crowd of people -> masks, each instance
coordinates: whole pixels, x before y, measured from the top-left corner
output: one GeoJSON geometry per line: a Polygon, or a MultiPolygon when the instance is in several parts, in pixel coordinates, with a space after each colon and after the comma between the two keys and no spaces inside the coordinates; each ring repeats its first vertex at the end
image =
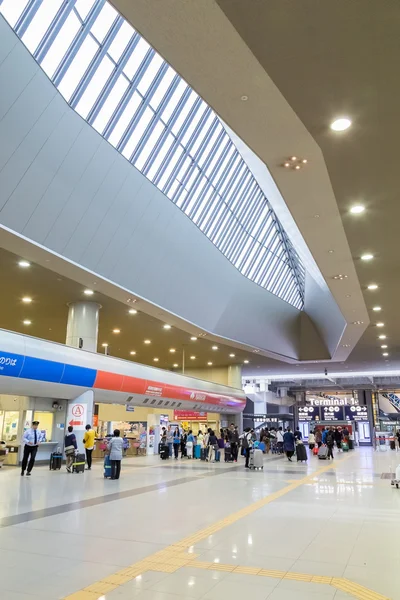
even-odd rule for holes
{"type": "Polygon", "coordinates": [[[181,458],[194,458],[196,455],[196,447],[198,448],[199,458],[204,456],[204,460],[211,462],[218,462],[220,459],[220,450],[224,450],[224,457],[226,462],[237,462],[239,450],[240,438],[238,428],[232,423],[229,428],[220,429],[218,435],[213,429],[209,428],[203,432],[201,428],[196,436],[191,429],[187,431],[178,427],[163,427],[161,431],[160,441],[161,445],[168,446],[168,456],[178,461],[179,453],[181,458]]]}

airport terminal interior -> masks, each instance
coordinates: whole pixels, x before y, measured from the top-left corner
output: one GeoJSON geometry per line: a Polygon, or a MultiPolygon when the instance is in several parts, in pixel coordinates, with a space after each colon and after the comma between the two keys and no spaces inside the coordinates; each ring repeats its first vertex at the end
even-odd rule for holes
{"type": "Polygon", "coordinates": [[[0,0],[0,600],[314,600],[398,600],[400,596],[400,352],[398,226],[400,216],[398,155],[400,86],[398,77],[400,5],[394,0],[334,0],[0,0]]]}

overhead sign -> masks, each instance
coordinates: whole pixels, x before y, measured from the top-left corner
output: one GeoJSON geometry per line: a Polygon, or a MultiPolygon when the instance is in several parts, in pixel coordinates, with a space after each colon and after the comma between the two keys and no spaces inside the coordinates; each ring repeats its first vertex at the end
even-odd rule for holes
{"type": "Polygon", "coordinates": [[[68,406],[67,424],[74,427],[77,430],[84,430],[87,423],[87,404],[75,403],[71,402],[68,406]]]}
{"type": "Polygon", "coordinates": [[[367,406],[351,405],[343,406],[302,406],[298,408],[298,415],[299,421],[320,422],[334,422],[357,421],[369,421],[367,406]]]}
{"type": "Polygon", "coordinates": [[[174,410],[174,420],[200,421],[207,421],[207,412],[184,411],[182,410],[174,410]]]}
{"type": "Polygon", "coordinates": [[[322,406],[322,407],[326,406],[330,407],[337,406],[354,406],[359,405],[359,400],[353,397],[307,397],[305,402],[309,402],[312,406],[322,406]]]}

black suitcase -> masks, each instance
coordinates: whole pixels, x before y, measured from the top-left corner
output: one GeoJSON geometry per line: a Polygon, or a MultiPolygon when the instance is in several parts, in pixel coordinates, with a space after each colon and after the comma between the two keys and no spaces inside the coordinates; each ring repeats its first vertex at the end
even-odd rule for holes
{"type": "Polygon", "coordinates": [[[73,465],[73,472],[77,473],[81,473],[84,472],[85,466],[85,454],[79,454],[79,453],[75,455],[75,459],[73,465]]]}
{"type": "Polygon", "coordinates": [[[165,460],[169,458],[169,448],[167,444],[162,444],[161,443],[159,452],[160,454],[160,458],[163,460],[165,460]]]}
{"type": "Polygon", "coordinates": [[[349,450],[353,450],[354,448],[354,444],[353,440],[349,439],[348,443],[349,449],[349,450]]]}
{"type": "MultiPolygon", "coordinates": [[[[390,448],[391,450],[395,450],[396,449],[395,442],[396,441],[392,440],[390,442],[390,448]]],[[[350,443],[349,444],[349,450],[350,448],[350,443]]],[[[350,442],[350,440],[348,441],[350,442]]]]}
{"type": "Polygon", "coordinates": [[[303,443],[301,443],[296,445],[296,454],[298,463],[300,460],[301,462],[309,460],[308,459],[308,458],[305,446],[303,443]]]}
{"type": "Polygon", "coordinates": [[[231,462],[233,461],[231,449],[225,448],[225,451],[224,456],[225,462],[231,462]]]}
{"type": "Polygon", "coordinates": [[[200,457],[202,461],[206,461],[208,453],[208,448],[201,448],[201,457],[200,457]]]}
{"type": "Polygon", "coordinates": [[[61,469],[62,461],[62,454],[58,452],[52,452],[50,456],[49,465],[49,469],[52,470],[59,470],[61,469]]]}

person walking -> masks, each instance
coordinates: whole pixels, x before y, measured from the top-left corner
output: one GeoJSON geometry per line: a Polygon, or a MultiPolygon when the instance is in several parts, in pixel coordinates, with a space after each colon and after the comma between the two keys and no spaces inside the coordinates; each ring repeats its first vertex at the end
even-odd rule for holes
{"type": "Polygon", "coordinates": [[[298,426],[294,432],[294,434],[296,442],[298,441],[302,441],[302,434],[298,426]]]}
{"type": "Polygon", "coordinates": [[[333,449],[335,441],[335,436],[334,431],[332,427],[330,427],[328,431],[327,429],[326,436],[326,442],[325,442],[328,448],[328,453],[327,458],[330,459],[330,458],[334,459],[333,453],[333,449]]]}
{"type": "Polygon", "coordinates": [[[73,432],[73,427],[68,425],[68,432],[65,436],[65,445],[64,449],[66,457],[66,469],[68,473],[72,473],[72,466],[74,462],[75,456],[77,449],[77,443],[75,434],[73,432]]]}
{"type": "Polygon", "coordinates": [[[295,437],[290,428],[289,426],[283,436],[283,448],[289,461],[292,462],[292,457],[295,451],[295,437]]]}
{"type": "Polygon", "coordinates": [[[342,438],[343,436],[342,431],[340,427],[337,427],[334,432],[334,437],[338,451],[340,451],[342,446],[342,438]]]}
{"type": "Polygon", "coordinates": [[[169,457],[172,457],[173,449],[174,434],[170,425],[169,424],[166,434],[166,442],[168,446],[169,450],[169,457]]]}
{"type": "Polygon", "coordinates": [[[314,432],[312,431],[311,430],[308,437],[308,441],[309,449],[312,451],[314,449],[316,441],[314,432]]]}
{"type": "Polygon", "coordinates": [[[187,456],[186,448],[187,436],[186,432],[183,429],[182,432],[180,439],[181,455],[181,459],[182,459],[186,456],[187,456]]]}
{"type": "Polygon", "coordinates": [[[240,443],[238,427],[231,423],[231,427],[229,439],[231,446],[231,452],[232,460],[236,463],[238,458],[239,444],[240,443]]]}
{"type": "Polygon", "coordinates": [[[114,437],[111,438],[108,443],[108,450],[110,451],[111,473],[111,479],[115,480],[120,478],[121,464],[122,459],[123,455],[123,440],[120,436],[120,430],[116,429],[114,431],[114,437]]]}
{"type": "Polygon", "coordinates": [[[84,435],[83,440],[86,456],[87,470],[91,470],[92,462],[92,455],[94,447],[95,436],[95,432],[92,428],[90,424],[87,424],[85,428],[86,430],[84,435]]]}
{"type": "Polygon", "coordinates": [[[212,454],[214,450],[214,462],[216,462],[216,452],[217,454],[219,448],[217,436],[215,435],[214,431],[211,431],[209,435],[208,442],[208,459],[211,463],[212,458],[212,454]]]}
{"type": "Polygon", "coordinates": [[[277,450],[279,454],[283,454],[284,448],[284,437],[283,430],[282,426],[280,426],[277,432],[276,436],[277,446],[277,450]]]}
{"type": "Polygon", "coordinates": [[[175,460],[177,460],[181,441],[180,438],[180,434],[179,429],[177,426],[173,434],[173,447],[175,460]]]}
{"type": "Polygon", "coordinates": [[[35,463],[35,460],[38,448],[42,440],[42,434],[38,429],[39,421],[33,421],[31,428],[27,429],[24,434],[22,440],[24,447],[23,458],[21,468],[21,476],[24,476],[26,469],[27,471],[26,475],[30,476],[35,463]],[[27,462],[29,457],[29,463],[27,462]]]}
{"type": "Polygon", "coordinates": [[[322,433],[320,429],[315,429],[314,433],[315,435],[315,442],[319,449],[322,445],[322,433]]]}
{"type": "Polygon", "coordinates": [[[242,447],[244,451],[245,461],[245,468],[249,468],[249,464],[250,454],[253,444],[251,428],[246,428],[242,440],[242,447]]]}

